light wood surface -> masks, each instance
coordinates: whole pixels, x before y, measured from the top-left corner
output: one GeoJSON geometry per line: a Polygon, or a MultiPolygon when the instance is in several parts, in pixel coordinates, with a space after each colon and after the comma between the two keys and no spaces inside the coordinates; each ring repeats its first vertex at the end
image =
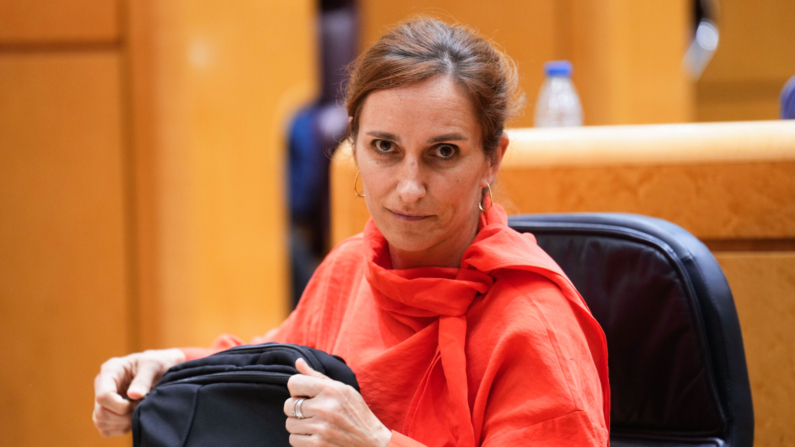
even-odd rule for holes
{"type": "Polygon", "coordinates": [[[792,237],[795,224],[795,209],[792,198],[795,193],[795,163],[737,163],[642,166],[519,168],[505,171],[499,179],[498,200],[514,212],[628,212],[654,216],[677,223],[701,239],[743,239],[792,237]]]}
{"type": "Polygon", "coordinates": [[[119,21],[122,7],[121,0],[0,0],[0,44],[52,44],[116,42],[120,37],[119,21]]]}
{"type": "Polygon", "coordinates": [[[787,79],[795,73],[795,62],[792,45],[795,40],[795,28],[792,23],[795,18],[795,2],[787,0],[773,0],[757,3],[740,0],[719,0],[718,23],[720,34],[719,47],[703,75],[702,82],[715,82],[787,79]]]}
{"type": "MultiPolygon", "coordinates": [[[[91,421],[93,380],[101,363],[112,356],[124,354],[128,348],[128,269],[124,190],[120,57],[112,52],[100,53],[79,53],[0,55],[0,334],[4,364],[0,371],[0,432],[5,446],[97,445],[101,441],[91,421]]],[[[101,445],[124,445],[123,439],[101,445]]]]}
{"type": "Polygon", "coordinates": [[[792,327],[795,322],[795,253],[736,252],[732,253],[717,253],[716,256],[727,278],[733,293],[742,329],[749,375],[753,392],[755,427],[755,447],[774,447],[795,445],[795,432],[792,422],[795,417],[795,362],[792,357],[795,352],[795,332],[792,327]]]}
{"type": "Polygon", "coordinates": [[[512,142],[504,160],[510,166],[540,167],[545,166],[654,165],[714,164],[719,163],[795,161],[795,122],[778,121],[715,123],[632,126],[590,126],[565,129],[510,129],[508,134],[512,142]]]}
{"type": "Polygon", "coordinates": [[[574,67],[573,79],[582,99],[586,125],[687,122],[693,118],[693,83],[681,68],[681,60],[687,47],[690,26],[692,2],[685,0],[657,2],[641,2],[629,0],[569,0],[558,3],[567,8],[561,31],[569,34],[568,43],[563,55],[572,60],[574,67]]]}
{"type": "Polygon", "coordinates": [[[283,172],[287,118],[310,99],[317,88],[314,63],[313,2],[306,0],[286,2],[247,1],[231,4],[215,0],[180,2],[152,0],[130,3],[132,117],[136,216],[136,283],[138,287],[139,348],[207,345],[217,336],[227,331],[248,339],[278,325],[288,313],[288,281],[283,172]]]}

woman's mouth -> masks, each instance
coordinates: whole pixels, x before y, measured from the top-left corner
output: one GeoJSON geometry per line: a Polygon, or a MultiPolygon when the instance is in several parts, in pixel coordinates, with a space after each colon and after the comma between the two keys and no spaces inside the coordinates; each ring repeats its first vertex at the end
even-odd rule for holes
{"type": "Polygon", "coordinates": [[[411,214],[407,213],[403,213],[391,210],[388,210],[399,220],[409,222],[414,222],[423,220],[432,217],[429,215],[411,214]]]}

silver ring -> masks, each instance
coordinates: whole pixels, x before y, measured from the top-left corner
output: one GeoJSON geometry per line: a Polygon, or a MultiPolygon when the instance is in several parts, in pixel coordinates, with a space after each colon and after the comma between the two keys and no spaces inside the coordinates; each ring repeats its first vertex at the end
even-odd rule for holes
{"type": "Polygon", "coordinates": [[[302,412],[302,405],[305,399],[304,398],[300,398],[295,401],[294,405],[294,409],[293,413],[297,419],[304,419],[305,417],[302,412]]]}

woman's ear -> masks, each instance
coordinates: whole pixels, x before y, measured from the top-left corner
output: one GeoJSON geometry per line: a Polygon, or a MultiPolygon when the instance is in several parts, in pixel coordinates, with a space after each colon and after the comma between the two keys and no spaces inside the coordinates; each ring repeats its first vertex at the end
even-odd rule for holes
{"type": "Polygon", "coordinates": [[[488,161],[489,165],[485,177],[481,183],[481,187],[485,187],[493,183],[496,178],[509,143],[509,139],[506,133],[503,133],[498,142],[497,147],[488,161]]]}

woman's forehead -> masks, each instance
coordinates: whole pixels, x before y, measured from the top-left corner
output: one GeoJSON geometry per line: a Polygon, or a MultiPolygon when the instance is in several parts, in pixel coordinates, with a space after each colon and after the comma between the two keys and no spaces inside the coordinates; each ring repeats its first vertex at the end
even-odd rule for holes
{"type": "Polygon", "coordinates": [[[375,132],[385,132],[401,137],[400,133],[408,133],[422,137],[433,134],[459,133],[469,138],[479,134],[479,127],[471,103],[459,86],[447,77],[436,77],[422,82],[403,87],[374,91],[366,97],[360,116],[360,126],[359,131],[365,134],[375,132]]]}

